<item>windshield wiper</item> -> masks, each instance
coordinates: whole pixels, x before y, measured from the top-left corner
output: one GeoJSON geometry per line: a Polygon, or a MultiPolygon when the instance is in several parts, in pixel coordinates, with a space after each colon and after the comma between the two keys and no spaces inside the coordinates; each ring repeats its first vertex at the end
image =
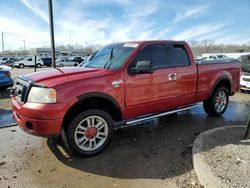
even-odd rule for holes
{"type": "Polygon", "coordinates": [[[103,68],[107,68],[105,67],[109,68],[111,64],[111,61],[113,57],[113,47],[110,52],[109,59],[105,64],[103,67],[103,68]]]}

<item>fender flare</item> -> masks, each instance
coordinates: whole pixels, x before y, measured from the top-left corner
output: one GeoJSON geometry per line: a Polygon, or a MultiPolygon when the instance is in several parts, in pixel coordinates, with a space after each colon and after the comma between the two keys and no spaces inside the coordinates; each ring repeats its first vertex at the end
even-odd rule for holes
{"type": "Polygon", "coordinates": [[[99,92],[93,92],[89,93],[83,94],[77,97],[79,101],[80,101],[94,97],[98,97],[103,98],[109,101],[114,104],[117,109],[121,110],[121,108],[118,102],[111,96],[105,93],[99,92]]]}
{"type": "MultiPolygon", "coordinates": [[[[209,94],[209,97],[211,97],[219,83],[223,81],[228,81],[230,85],[230,90],[232,85],[231,81],[228,76],[224,75],[224,76],[219,77],[215,82],[212,87],[209,94]]],[[[229,91],[229,96],[231,92],[232,91],[229,91]]]]}

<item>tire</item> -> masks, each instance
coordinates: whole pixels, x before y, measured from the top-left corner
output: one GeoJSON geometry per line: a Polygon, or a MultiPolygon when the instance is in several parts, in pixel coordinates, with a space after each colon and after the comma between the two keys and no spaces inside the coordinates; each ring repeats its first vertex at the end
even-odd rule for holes
{"type": "Polygon", "coordinates": [[[225,87],[218,87],[213,93],[210,98],[204,101],[203,102],[203,107],[206,113],[212,116],[220,116],[226,111],[229,101],[229,92],[227,88],[225,87]]]}
{"type": "Polygon", "coordinates": [[[83,112],[78,115],[73,119],[68,128],[66,132],[68,145],[74,154],[81,157],[93,156],[101,151],[107,146],[111,139],[113,133],[113,129],[114,125],[113,121],[109,114],[102,110],[96,109],[92,109],[83,112]]]}
{"type": "Polygon", "coordinates": [[[26,66],[23,64],[19,64],[19,68],[24,68],[26,66]]]}
{"type": "Polygon", "coordinates": [[[75,67],[78,66],[78,63],[75,63],[74,65],[75,67]]]}
{"type": "Polygon", "coordinates": [[[63,67],[64,66],[61,62],[59,65],[59,67],[63,67]]]}
{"type": "Polygon", "coordinates": [[[39,62],[36,66],[37,68],[41,68],[41,64],[39,62]]]}

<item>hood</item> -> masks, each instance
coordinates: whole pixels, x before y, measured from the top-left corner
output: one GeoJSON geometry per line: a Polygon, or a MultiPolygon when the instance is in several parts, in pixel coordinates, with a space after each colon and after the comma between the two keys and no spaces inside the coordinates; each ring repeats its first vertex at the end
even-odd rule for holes
{"type": "Polygon", "coordinates": [[[62,82],[78,79],[81,78],[79,79],[89,78],[94,76],[103,75],[111,72],[111,70],[103,69],[98,69],[79,67],[67,67],[63,68],[53,68],[50,70],[49,70],[38,72],[27,74],[23,77],[27,77],[29,79],[33,80],[37,83],[41,83],[47,85],[47,86],[51,86],[57,83],[62,82]]]}

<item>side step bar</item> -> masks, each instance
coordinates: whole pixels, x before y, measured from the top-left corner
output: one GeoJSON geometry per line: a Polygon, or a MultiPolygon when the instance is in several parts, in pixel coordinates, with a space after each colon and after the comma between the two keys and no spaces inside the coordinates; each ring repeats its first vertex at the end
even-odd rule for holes
{"type": "Polygon", "coordinates": [[[168,115],[179,112],[194,108],[198,106],[198,104],[192,104],[194,105],[185,106],[177,109],[164,112],[157,114],[149,115],[138,117],[134,119],[129,120],[125,121],[127,120],[118,123],[116,128],[121,128],[126,127],[133,124],[137,124],[137,123],[150,120],[156,118],[163,116],[168,115]]]}

